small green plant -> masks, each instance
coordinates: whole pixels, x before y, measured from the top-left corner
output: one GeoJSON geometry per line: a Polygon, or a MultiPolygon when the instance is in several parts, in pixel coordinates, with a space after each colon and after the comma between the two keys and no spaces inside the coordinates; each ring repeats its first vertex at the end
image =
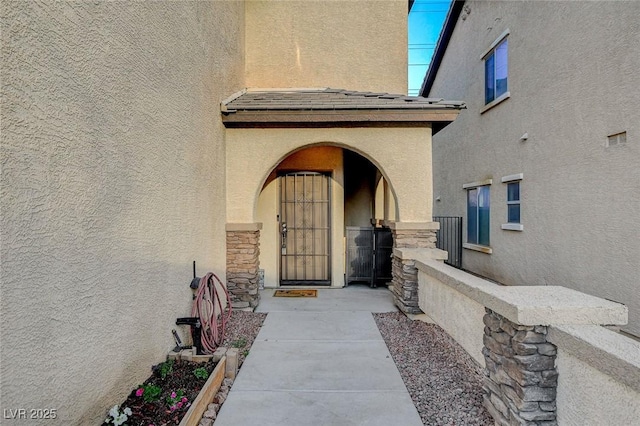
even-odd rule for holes
{"type": "Polygon", "coordinates": [[[243,348],[246,346],[247,342],[245,338],[242,337],[238,339],[233,341],[230,343],[231,347],[241,349],[239,348],[243,348]]]}
{"type": "Polygon", "coordinates": [[[204,367],[201,367],[194,370],[193,369],[193,373],[197,378],[205,380],[209,377],[209,373],[208,372],[204,367]]]}
{"type": "Polygon", "coordinates": [[[151,402],[158,401],[163,390],[159,386],[152,384],[144,384],[139,386],[135,393],[137,397],[143,397],[145,402],[151,402]]]}
{"type": "Polygon", "coordinates": [[[248,357],[249,351],[248,349],[245,349],[242,354],[243,354],[246,359],[247,355],[248,357]]]}
{"type": "Polygon", "coordinates": [[[160,364],[159,364],[157,368],[159,372],[162,379],[164,380],[167,376],[173,372],[173,370],[174,360],[169,360],[160,364]]]}

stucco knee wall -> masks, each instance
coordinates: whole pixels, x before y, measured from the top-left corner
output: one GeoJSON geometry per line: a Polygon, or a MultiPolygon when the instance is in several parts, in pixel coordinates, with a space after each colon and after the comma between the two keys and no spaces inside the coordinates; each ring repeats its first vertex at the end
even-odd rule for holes
{"type": "Polygon", "coordinates": [[[432,197],[428,196],[432,191],[431,156],[431,129],[424,127],[418,128],[356,128],[302,129],[226,129],[227,215],[227,222],[244,223],[257,222],[257,208],[259,194],[267,177],[276,166],[289,155],[299,149],[315,145],[331,145],[353,150],[368,158],[379,168],[389,183],[396,198],[399,215],[397,220],[407,222],[432,222],[432,197]]]}
{"type": "Polygon", "coordinates": [[[597,326],[563,326],[549,328],[549,339],[558,347],[557,366],[559,373],[557,395],[557,413],[559,425],[597,426],[606,424],[617,425],[636,425],[640,418],[640,343],[607,329],[597,326]]]}
{"type": "Polygon", "coordinates": [[[419,270],[418,274],[419,290],[419,306],[423,312],[457,341],[480,365],[484,365],[484,358],[482,354],[483,343],[482,339],[484,326],[483,319],[485,312],[484,306],[464,295],[452,289],[433,277],[424,272],[419,270]]]}
{"type": "Polygon", "coordinates": [[[432,320],[443,328],[472,356],[484,366],[486,360],[477,358],[478,346],[483,347],[482,336],[484,326],[482,316],[485,307],[499,313],[514,323],[539,327],[546,335],[546,340],[557,348],[556,368],[558,373],[556,400],[558,425],[600,425],[605,424],[628,425],[635,424],[640,416],[640,343],[597,324],[625,324],[627,319],[626,306],[561,287],[517,287],[501,286],[427,258],[414,254],[418,271],[420,307],[432,320]]]}

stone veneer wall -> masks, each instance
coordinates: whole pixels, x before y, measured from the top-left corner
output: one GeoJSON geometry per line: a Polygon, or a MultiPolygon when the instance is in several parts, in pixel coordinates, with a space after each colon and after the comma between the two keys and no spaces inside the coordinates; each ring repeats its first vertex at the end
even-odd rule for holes
{"type": "MultiPolygon", "coordinates": [[[[422,312],[418,304],[418,270],[415,265],[415,260],[409,259],[402,259],[394,254],[392,261],[392,283],[391,288],[396,306],[402,311],[407,314],[421,314],[422,312]]],[[[436,230],[428,229],[392,229],[394,248],[435,248],[436,238],[436,230]]]]}
{"type": "Polygon", "coordinates": [[[413,260],[403,260],[394,255],[392,261],[392,283],[391,288],[396,306],[403,312],[407,314],[418,314],[422,313],[418,305],[418,284],[417,269],[413,260]]]}
{"type": "Polygon", "coordinates": [[[487,308],[483,321],[485,325],[483,338],[484,346],[482,351],[486,362],[484,389],[484,404],[498,425],[543,425],[548,426],[557,425],[556,416],[556,395],[558,375],[555,365],[557,350],[556,346],[547,341],[547,326],[527,326],[516,324],[487,308]]]}
{"type": "Polygon", "coordinates": [[[238,231],[228,231],[226,235],[227,251],[227,269],[226,273],[227,281],[227,286],[232,302],[232,307],[237,309],[250,308],[256,308],[259,302],[258,282],[259,256],[259,242],[260,230],[238,231]]]}

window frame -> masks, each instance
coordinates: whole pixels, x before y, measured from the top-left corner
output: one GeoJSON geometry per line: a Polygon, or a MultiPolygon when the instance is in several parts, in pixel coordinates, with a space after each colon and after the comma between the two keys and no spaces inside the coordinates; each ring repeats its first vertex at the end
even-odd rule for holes
{"type": "Polygon", "coordinates": [[[492,253],[492,249],[490,245],[491,221],[491,189],[492,179],[486,179],[486,180],[464,184],[463,187],[466,193],[466,200],[467,224],[466,237],[467,241],[463,243],[463,248],[490,254],[492,253]],[[470,191],[477,190],[477,197],[480,198],[482,188],[486,189],[486,193],[488,204],[487,210],[486,235],[487,239],[486,244],[480,244],[480,219],[480,208],[476,204],[476,233],[475,238],[470,239],[470,226],[471,220],[469,212],[470,208],[469,201],[470,191]]]}
{"type": "Polygon", "coordinates": [[[522,195],[521,193],[522,187],[521,183],[523,179],[523,173],[511,175],[502,177],[501,182],[506,184],[506,222],[508,222],[501,225],[501,230],[516,231],[523,231],[524,227],[522,221],[522,195]],[[509,205],[519,205],[519,222],[511,222],[509,219],[509,205]],[[518,200],[509,200],[509,185],[518,183],[518,200]]]}
{"type": "Polygon", "coordinates": [[[509,84],[509,68],[508,64],[509,60],[508,47],[507,43],[506,64],[507,68],[506,91],[497,96],[494,95],[491,101],[487,102],[487,74],[486,67],[488,58],[494,58],[494,71],[493,75],[494,85],[494,91],[496,87],[495,60],[495,52],[504,42],[508,42],[508,37],[510,34],[510,30],[506,29],[489,47],[482,55],[481,60],[483,64],[483,90],[484,88],[483,97],[483,106],[480,112],[481,114],[492,108],[510,97],[509,84]]]}

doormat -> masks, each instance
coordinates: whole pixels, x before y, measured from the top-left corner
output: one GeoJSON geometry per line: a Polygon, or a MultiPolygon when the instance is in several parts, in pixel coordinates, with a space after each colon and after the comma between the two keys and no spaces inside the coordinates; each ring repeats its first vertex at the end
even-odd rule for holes
{"type": "Polygon", "coordinates": [[[276,290],[273,296],[276,297],[317,297],[317,290],[313,289],[293,289],[291,290],[276,290]]]}

